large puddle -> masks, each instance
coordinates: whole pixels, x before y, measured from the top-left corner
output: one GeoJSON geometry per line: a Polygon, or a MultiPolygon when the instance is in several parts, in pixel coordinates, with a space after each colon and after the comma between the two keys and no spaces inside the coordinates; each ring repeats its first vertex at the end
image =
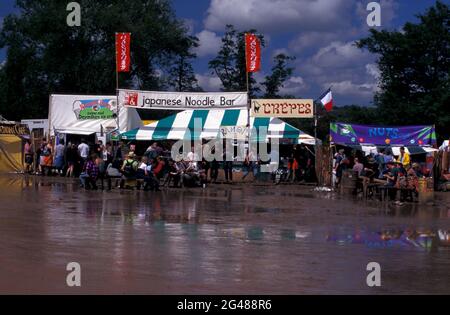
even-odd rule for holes
{"type": "Polygon", "coordinates": [[[170,189],[159,192],[125,191],[114,190],[110,192],[80,190],[76,181],[58,178],[3,176],[0,180],[0,293],[153,293],[207,294],[318,293],[450,293],[450,194],[437,194],[434,203],[429,205],[409,204],[398,206],[372,201],[365,201],[324,192],[313,192],[312,187],[286,186],[213,185],[203,189],[170,189]],[[82,287],[72,288],[66,286],[66,264],[73,261],[80,263],[82,270],[82,287]],[[378,262],[381,267],[382,286],[374,288],[366,286],[366,267],[369,262],[378,262]]]}

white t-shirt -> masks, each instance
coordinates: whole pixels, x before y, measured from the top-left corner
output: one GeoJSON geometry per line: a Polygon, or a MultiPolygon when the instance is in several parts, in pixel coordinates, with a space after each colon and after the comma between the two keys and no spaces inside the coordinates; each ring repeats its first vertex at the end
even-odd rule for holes
{"type": "Polygon", "coordinates": [[[189,152],[187,155],[187,160],[190,161],[199,161],[199,158],[197,154],[193,152],[189,152]]]}
{"type": "Polygon", "coordinates": [[[89,154],[89,146],[87,144],[83,143],[81,143],[78,147],[78,151],[81,157],[83,158],[87,158],[89,154]]]}

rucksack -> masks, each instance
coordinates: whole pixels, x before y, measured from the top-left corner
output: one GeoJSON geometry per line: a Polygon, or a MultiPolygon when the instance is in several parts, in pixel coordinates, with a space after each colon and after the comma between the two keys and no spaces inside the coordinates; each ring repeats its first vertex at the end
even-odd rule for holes
{"type": "Polygon", "coordinates": [[[126,176],[131,176],[135,175],[135,171],[136,172],[133,166],[134,166],[135,161],[134,160],[132,161],[126,160],[125,165],[123,169],[123,174],[126,176]]]}

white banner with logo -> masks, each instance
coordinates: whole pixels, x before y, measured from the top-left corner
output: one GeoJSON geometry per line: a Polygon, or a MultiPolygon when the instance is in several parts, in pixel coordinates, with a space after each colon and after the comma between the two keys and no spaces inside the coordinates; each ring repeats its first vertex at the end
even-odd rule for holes
{"type": "Polygon", "coordinates": [[[175,110],[198,109],[210,109],[217,108],[219,109],[246,108],[247,104],[247,92],[169,92],[149,91],[129,90],[119,89],[119,104],[123,106],[136,108],[149,109],[171,109],[175,110]]]}
{"type": "Polygon", "coordinates": [[[223,139],[231,139],[242,140],[246,140],[248,136],[248,128],[245,126],[220,126],[220,134],[223,139]]]}
{"type": "Polygon", "coordinates": [[[314,114],[314,108],[312,99],[252,99],[251,102],[251,113],[250,111],[252,117],[273,117],[290,118],[288,117],[297,118],[312,118],[314,114]]]}

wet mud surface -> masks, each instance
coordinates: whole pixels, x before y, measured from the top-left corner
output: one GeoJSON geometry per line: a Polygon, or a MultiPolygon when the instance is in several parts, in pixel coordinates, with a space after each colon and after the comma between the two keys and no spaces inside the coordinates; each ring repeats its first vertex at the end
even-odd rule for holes
{"type": "Polygon", "coordinates": [[[211,185],[204,189],[166,189],[160,192],[117,190],[109,192],[79,190],[77,181],[61,178],[22,177],[9,175],[0,177],[0,293],[71,293],[203,294],[420,294],[450,293],[450,243],[445,232],[450,230],[450,193],[437,193],[433,204],[384,205],[377,201],[366,201],[333,193],[312,191],[313,187],[258,185],[211,185]],[[81,266],[81,287],[68,287],[66,283],[66,264],[77,261],[81,266]],[[368,262],[378,262],[381,267],[381,287],[367,287],[368,262]]]}

